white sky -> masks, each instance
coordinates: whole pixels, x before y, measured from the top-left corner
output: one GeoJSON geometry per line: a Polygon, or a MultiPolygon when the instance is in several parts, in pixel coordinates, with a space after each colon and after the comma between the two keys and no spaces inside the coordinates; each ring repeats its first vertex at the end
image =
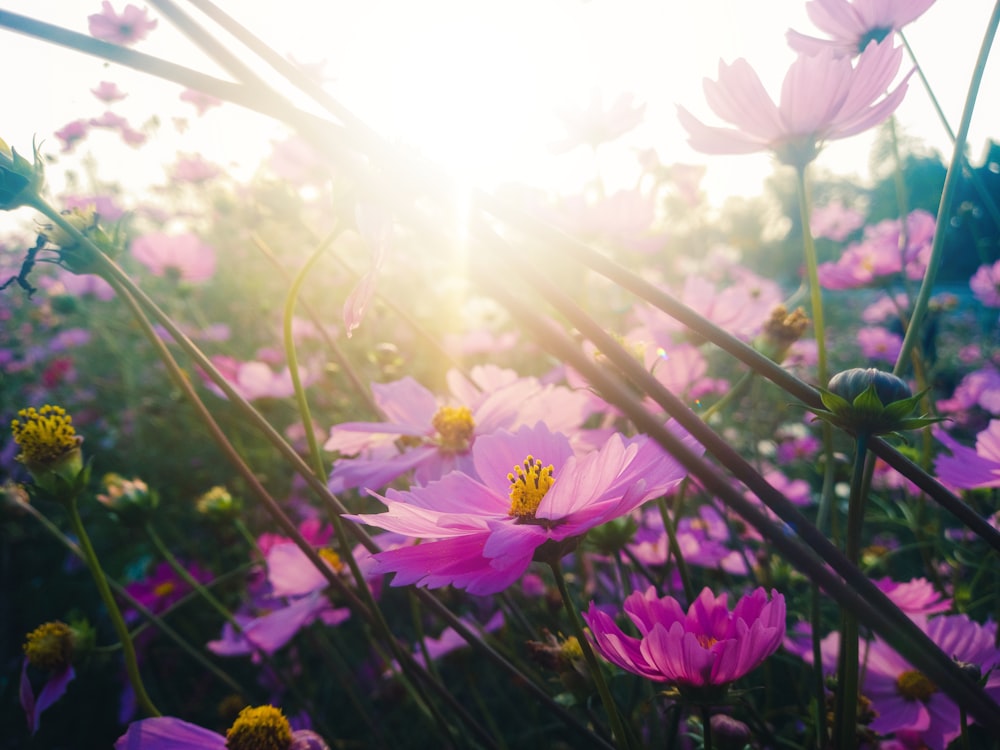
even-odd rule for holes
{"type": "MultiPolygon", "coordinates": [[[[775,97],[792,56],[783,39],[788,26],[812,34],[803,0],[328,0],[217,0],[218,4],[280,52],[306,63],[326,60],[330,91],[384,134],[413,143],[466,178],[488,186],[506,180],[562,187],[581,184],[594,166],[582,149],[569,156],[552,157],[544,147],[561,133],[553,110],[562,103],[585,102],[592,87],[601,88],[608,102],[626,90],[648,105],[646,122],[617,146],[656,147],[663,162],[709,163],[705,185],[716,200],[727,194],[755,195],[772,168],[767,155],[708,158],[689,149],[673,111],[678,102],[712,122],[701,88],[702,77],[714,77],[719,59],[747,58],[775,97]]],[[[110,134],[96,133],[89,147],[98,153],[101,173],[157,174],[157,164],[181,149],[237,169],[249,169],[281,129],[232,107],[211,112],[182,135],[170,125],[172,117],[193,115],[192,107],[177,101],[178,87],[0,29],[0,63],[5,72],[0,119],[0,138],[26,153],[34,134],[46,140],[47,150],[58,151],[53,132],[73,119],[99,115],[105,107],[88,92],[101,80],[113,80],[131,96],[113,107],[137,126],[155,114],[167,125],[158,145],[136,152],[116,144],[110,134]]],[[[989,0],[940,0],[905,32],[953,127],[957,125],[983,30],[993,6],[989,0]]],[[[3,8],[85,32],[87,15],[101,9],[98,0],[1,0],[3,8]]],[[[916,76],[898,115],[904,131],[949,154],[951,148],[916,76]]],[[[1000,62],[990,60],[970,138],[972,161],[978,161],[987,137],[1000,134],[1000,62]]],[[[157,29],[135,48],[220,75],[219,70],[162,18],[157,29]]],[[[819,162],[839,174],[866,176],[869,136],[829,145],[819,162]]]]}

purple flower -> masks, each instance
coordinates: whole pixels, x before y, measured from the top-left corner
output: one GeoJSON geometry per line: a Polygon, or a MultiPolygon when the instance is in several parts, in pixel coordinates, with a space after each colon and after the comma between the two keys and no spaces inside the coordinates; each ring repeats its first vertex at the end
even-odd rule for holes
{"type": "Polygon", "coordinates": [[[50,673],[49,678],[37,696],[34,692],[28,674],[29,663],[27,657],[23,661],[19,687],[20,703],[25,712],[30,732],[33,735],[39,730],[41,713],[57,702],[65,693],[69,684],[75,677],[74,668],[68,664],[61,668],[50,673]]]}
{"type": "Polygon", "coordinates": [[[779,104],[774,104],[752,67],[742,58],[729,65],[720,61],[718,80],[705,79],[704,87],[709,106],[722,119],[733,124],[735,128],[709,127],[693,116],[684,107],[678,106],[678,118],[690,135],[689,142],[696,150],[711,154],[739,154],[770,150],[784,163],[803,166],[814,159],[823,143],[855,135],[880,123],[896,109],[908,88],[905,81],[885,95],[897,73],[902,59],[902,48],[896,48],[888,41],[882,44],[869,44],[855,64],[826,50],[813,56],[800,55],[785,75],[779,104]]]}
{"type": "Polygon", "coordinates": [[[902,336],[880,327],[860,328],[857,333],[857,341],[862,354],[870,360],[894,363],[902,348],[902,336]]]}
{"type": "Polygon", "coordinates": [[[174,717],[162,717],[148,718],[131,724],[124,735],[115,742],[114,750],[259,750],[263,748],[286,748],[290,750],[328,750],[328,746],[316,733],[306,729],[293,730],[288,720],[279,709],[267,705],[244,708],[224,736],[174,717]]]}
{"type": "Polygon", "coordinates": [[[739,679],[757,667],[780,647],[785,635],[785,602],[782,595],[772,590],[770,602],[763,587],[742,598],[730,613],[725,592],[716,598],[706,586],[685,614],[676,600],[668,596],[659,598],[651,585],[644,593],[634,592],[625,600],[624,609],[640,633],[640,638],[628,636],[593,601],[584,617],[592,632],[595,646],[607,660],[626,670],[655,681],[669,683],[681,689],[722,686],[739,679]]]}
{"type": "Polygon", "coordinates": [[[873,581],[879,589],[883,591],[891,601],[910,616],[919,615],[925,616],[944,612],[950,609],[952,605],[952,601],[936,590],[932,584],[925,578],[918,578],[905,582],[897,582],[887,577],[873,581]]]}
{"type": "Polygon", "coordinates": [[[941,412],[954,414],[969,411],[977,407],[991,414],[1000,416],[1000,371],[992,367],[986,367],[967,374],[955,389],[950,398],[938,401],[937,406],[941,412]]]}
{"type": "Polygon", "coordinates": [[[482,366],[471,369],[472,383],[455,371],[449,372],[447,378],[454,400],[449,404],[441,404],[434,394],[410,377],[384,384],[372,383],[373,399],[386,418],[384,422],[354,422],[332,426],[325,449],[347,455],[361,454],[354,458],[342,458],[335,461],[329,480],[330,490],[337,493],[354,488],[378,489],[410,470],[414,470],[416,481],[423,484],[443,476],[453,469],[475,473],[470,451],[479,437],[501,429],[512,429],[544,419],[552,430],[568,433],[577,429],[586,417],[587,396],[559,386],[543,385],[535,378],[519,378],[515,372],[494,366],[482,366]]]}
{"type": "Polygon", "coordinates": [[[805,4],[807,13],[814,24],[832,38],[824,39],[808,36],[793,30],[788,31],[786,37],[789,44],[796,51],[807,54],[813,54],[824,51],[831,51],[835,54],[850,57],[862,52],[871,41],[880,42],[920,16],[933,4],[936,0],[811,0],[805,4]]]}
{"type": "MultiPolygon", "coordinates": [[[[249,401],[265,398],[288,398],[295,393],[290,370],[287,366],[279,372],[275,372],[266,362],[254,360],[245,362],[223,355],[211,356],[212,363],[220,373],[243,398],[249,401]]],[[[314,383],[318,373],[300,365],[299,374],[304,387],[314,383]]],[[[204,376],[206,387],[218,396],[225,398],[225,393],[213,382],[204,376]]]]}
{"type": "MultiPolygon", "coordinates": [[[[876,638],[868,645],[862,692],[870,700],[877,715],[869,727],[880,735],[903,730],[920,732],[923,743],[931,750],[943,750],[960,732],[961,723],[959,707],[925,676],[916,670],[881,639],[876,638]]],[[[994,645],[995,626],[983,626],[970,620],[965,614],[932,618],[923,626],[929,638],[954,660],[976,666],[984,675],[1000,662],[1000,652],[994,645]]],[[[995,700],[1000,699],[1000,674],[995,671],[986,679],[985,690],[995,700]]]]}
{"type": "Polygon", "coordinates": [[[182,280],[193,283],[208,281],[215,273],[216,261],[214,249],[192,233],[169,235],[161,233],[152,233],[138,237],[132,242],[131,251],[133,256],[157,276],[164,276],[171,270],[182,280]]]}
{"type": "Polygon", "coordinates": [[[523,575],[539,548],[549,542],[548,549],[559,556],[569,549],[560,543],[578,538],[590,529],[626,514],[679,483],[686,472],[653,441],[643,436],[626,440],[615,433],[600,450],[576,457],[568,438],[539,423],[532,427],[522,427],[515,433],[503,431],[478,438],[471,453],[477,479],[457,470],[430,484],[403,493],[390,489],[385,497],[377,496],[389,509],[383,514],[347,516],[353,520],[424,540],[421,544],[376,553],[376,573],[396,572],[393,586],[413,584],[434,588],[450,584],[482,596],[503,590],[523,575]]]}
{"type": "Polygon", "coordinates": [[[1000,487],[1000,419],[990,420],[989,426],[977,435],[975,450],[960,444],[944,431],[939,429],[934,432],[935,437],[949,449],[952,455],[938,455],[935,461],[935,472],[942,482],[956,488],[965,489],[1000,487]]]}
{"type": "Polygon", "coordinates": [[[131,4],[126,5],[121,14],[116,13],[108,0],[103,0],[101,13],[88,15],[89,33],[95,38],[120,45],[129,46],[146,38],[149,32],[157,26],[157,20],[148,18],[146,10],[131,4]]]}
{"type": "Polygon", "coordinates": [[[986,307],[1000,307],[1000,260],[993,264],[980,266],[970,280],[969,285],[976,298],[986,307]]]}
{"type": "Polygon", "coordinates": [[[55,131],[54,135],[61,141],[62,145],[61,151],[65,153],[71,151],[76,144],[86,136],[90,126],[86,120],[78,119],[69,123],[59,130],[55,131]]]}

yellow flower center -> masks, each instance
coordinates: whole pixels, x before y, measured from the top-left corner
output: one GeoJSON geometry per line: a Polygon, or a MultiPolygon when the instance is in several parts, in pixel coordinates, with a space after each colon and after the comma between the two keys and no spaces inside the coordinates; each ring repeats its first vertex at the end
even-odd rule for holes
{"type": "Polygon", "coordinates": [[[172,581],[165,581],[154,587],[153,592],[156,597],[160,598],[165,597],[172,593],[176,589],[176,584],[172,581]]]}
{"type": "Polygon", "coordinates": [[[470,446],[473,430],[475,426],[471,411],[468,407],[457,407],[445,406],[438,409],[433,418],[432,424],[438,435],[437,441],[441,451],[447,453],[458,453],[468,451],[470,446]]]}
{"type": "Polygon", "coordinates": [[[292,742],[292,731],[288,721],[279,709],[269,705],[244,708],[226,734],[226,749],[231,750],[288,750],[292,742]]]}
{"type": "Polygon", "coordinates": [[[910,670],[902,673],[896,680],[897,689],[900,694],[908,700],[918,700],[925,703],[938,689],[936,685],[929,680],[926,676],[919,672],[914,670],[910,670]]]}
{"type": "Polygon", "coordinates": [[[560,646],[560,653],[565,659],[576,660],[583,659],[583,651],[578,639],[574,636],[569,636],[560,646]]]}
{"type": "Polygon", "coordinates": [[[45,464],[54,462],[78,446],[79,440],[72,425],[72,419],[62,407],[45,405],[38,410],[31,408],[23,409],[18,412],[18,419],[14,419],[11,424],[14,440],[21,450],[18,459],[24,463],[33,464],[45,464]]]}
{"type": "Polygon", "coordinates": [[[330,548],[322,548],[318,550],[319,556],[336,572],[341,572],[344,567],[344,564],[338,554],[330,548]]]}
{"type": "Polygon", "coordinates": [[[710,650],[712,646],[716,644],[719,641],[717,639],[711,636],[705,634],[701,634],[696,636],[698,642],[705,650],[710,650]]]}
{"type": "Polygon", "coordinates": [[[510,483],[509,496],[511,501],[510,515],[523,519],[534,517],[542,499],[551,487],[554,481],[553,474],[554,469],[552,465],[542,467],[541,462],[529,454],[521,465],[515,466],[513,471],[506,476],[510,483]]]}
{"type": "Polygon", "coordinates": [[[69,665],[72,656],[74,645],[74,635],[72,629],[65,623],[58,621],[53,621],[41,625],[27,635],[23,648],[29,663],[36,667],[48,670],[56,670],[61,669],[69,665]]]}

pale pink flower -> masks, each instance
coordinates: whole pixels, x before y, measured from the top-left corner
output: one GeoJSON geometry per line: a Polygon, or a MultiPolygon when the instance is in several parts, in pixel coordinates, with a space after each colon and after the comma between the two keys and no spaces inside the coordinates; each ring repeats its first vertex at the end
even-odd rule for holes
{"type": "Polygon", "coordinates": [[[796,51],[807,54],[830,51],[838,55],[852,57],[862,52],[871,41],[880,42],[921,16],[936,0],[810,0],[806,4],[806,11],[817,28],[829,35],[829,39],[811,37],[790,29],[786,36],[789,45],[796,51]]]}
{"type": "Polygon", "coordinates": [[[61,141],[62,145],[61,151],[65,153],[71,151],[76,144],[86,136],[90,126],[86,120],[78,119],[69,123],[59,130],[55,131],[54,135],[61,141]]]}
{"type": "Polygon", "coordinates": [[[861,212],[836,201],[813,209],[810,221],[810,228],[814,237],[821,237],[837,242],[841,242],[864,224],[865,218],[861,212]]]}
{"type": "Polygon", "coordinates": [[[202,116],[209,108],[222,105],[222,100],[216,97],[194,89],[185,89],[179,96],[180,100],[188,103],[194,106],[199,116],[202,116]]]}
{"type": "Polygon", "coordinates": [[[222,169],[217,165],[207,161],[198,154],[188,155],[180,155],[171,170],[171,178],[175,181],[197,183],[204,182],[218,176],[222,173],[222,169]]]}
{"type": "MultiPolygon", "coordinates": [[[[211,358],[213,364],[238,394],[248,401],[264,398],[288,398],[294,395],[294,386],[289,368],[276,372],[264,361],[240,361],[228,356],[218,355],[211,358]]],[[[303,386],[311,385],[317,378],[316,372],[300,366],[299,373],[303,386]]],[[[205,376],[205,386],[220,397],[227,398],[222,390],[205,376]]]]}
{"type": "Polygon", "coordinates": [[[970,280],[969,285],[976,298],[986,307],[1000,307],[1000,260],[993,264],[980,266],[970,280]]]}
{"type": "Polygon", "coordinates": [[[131,249],[132,255],[155,275],[162,276],[172,271],[182,280],[189,282],[205,282],[214,275],[216,263],[215,250],[192,233],[169,235],[161,233],[153,233],[138,237],[132,242],[131,249]]]}
{"type": "Polygon", "coordinates": [[[146,38],[149,32],[157,26],[158,20],[148,18],[146,9],[140,10],[136,5],[127,4],[120,14],[116,13],[111,4],[108,0],[103,0],[102,5],[102,12],[88,16],[89,32],[95,38],[120,45],[129,46],[146,38]]]}
{"type": "Polygon", "coordinates": [[[738,154],[770,150],[784,163],[803,166],[814,159],[825,142],[855,135],[880,123],[896,109],[908,88],[905,81],[886,94],[900,67],[903,50],[888,43],[870,44],[854,64],[847,58],[838,58],[829,51],[812,56],[800,55],[786,73],[779,104],[774,103],[750,64],[742,58],[729,65],[720,61],[718,80],[705,79],[704,88],[709,106],[719,116],[736,128],[709,127],[678,105],[678,118],[690,135],[689,142],[696,150],[711,154],[738,154]]]}
{"type": "Polygon", "coordinates": [[[108,81],[101,81],[96,88],[91,89],[91,93],[103,102],[110,103],[124,99],[128,96],[119,89],[116,83],[108,81]]]}
{"type": "Polygon", "coordinates": [[[645,104],[635,104],[633,94],[625,92],[619,95],[608,108],[605,108],[602,93],[599,89],[593,88],[587,108],[582,110],[569,107],[561,108],[557,113],[567,130],[567,138],[549,145],[549,149],[554,153],[566,153],[580,145],[588,145],[595,148],[602,143],[611,141],[636,127],[643,119],[645,111],[645,104]]]}

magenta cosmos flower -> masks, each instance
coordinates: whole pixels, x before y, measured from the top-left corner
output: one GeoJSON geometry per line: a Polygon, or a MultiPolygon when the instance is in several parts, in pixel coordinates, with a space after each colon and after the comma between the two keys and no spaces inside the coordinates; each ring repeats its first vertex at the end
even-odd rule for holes
{"type": "Polygon", "coordinates": [[[626,635],[608,614],[599,610],[593,601],[584,617],[592,632],[595,645],[604,658],[623,669],[658,682],[666,682],[680,689],[720,687],[735,681],[752,671],[781,646],[786,630],[786,610],[783,596],[772,590],[770,602],[763,587],[742,598],[730,613],[726,592],[717,597],[706,587],[685,613],[676,600],[668,596],[659,598],[651,585],[645,592],[634,592],[625,600],[624,609],[640,633],[639,639],[626,635]]]}
{"type": "MultiPolygon", "coordinates": [[[[680,482],[686,473],[680,464],[644,435],[626,440],[615,433],[600,450],[575,456],[568,438],[539,423],[532,427],[523,426],[515,433],[503,431],[478,438],[471,454],[477,478],[456,470],[440,480],[404,493],[389,489],[386,497],[376,496],[389,508],[387,513],[347,517],[353,520],[425,541],[419,544],[376,553],[374,573],[395,572],[394,586],[413,584],[434,588],[450,584],[481,596],[502,591],[523,575],[539,548],[551,541],[550,550],[558,555],[565,549],[559,543],[580,537],[592,528],[631,512],[645,501],[661,495],[680,482]]],[[[684,438],[693,447],[693,438],[684,438]]]]}
{"type": "Polygon", "coordinates": [[[1000,260],[993,264],[980,266],[970,280],[970,287],[977,299],[986,307],[1000,307],[1000,260]]]}
{"type": "Polygon", "coordinates": [[[103,0],[102,5],[102,12],[88,16],[89,32],[95,38],[121,45],[129,46],[146,38],[149,32],[157,26],[157,20],[148,18],[147,11],[131,4],[126,5],[120,14],[116,12],[108,0],[103,0]]]}
{"type": "Polygon", "coordinates": [[[823,51],[831,51],[840,56],[852,57],[863,51],[870,41],[880,42],[920,16],[933,4],[936,0],[811,0],[805,4],[807,13],[818,29],[829,35],[829,39],[815,38],[790,29],[786,36],[789,45],[796,51],[807,54],[813,54],[823,51]]]}
{"type": "Polygon", "coordinates": [[[824,142],[855,135],[883,121],[895,110],[905,94],[907,86],[905,81],[888,94],[886,92],[899,70],[903,50],[887,42],[880,44],[870,43],[854,64],[847,58],[837,58],[830,50],[812,56],[800,55],[788,70],[782,86],[780,104],[775,104],[747,60],[741,58],[728,65],[720,61],[718,80],[704,79],[704,89],[709,106],[719,117],[735,126],[731,129],[707,126],[680,105],[677,109],[680,122],[690,135],[689,142],[696,150],[711,154],[739,154],[770,150],[784,163],[801,167],[813,160],[824,142]]]}

